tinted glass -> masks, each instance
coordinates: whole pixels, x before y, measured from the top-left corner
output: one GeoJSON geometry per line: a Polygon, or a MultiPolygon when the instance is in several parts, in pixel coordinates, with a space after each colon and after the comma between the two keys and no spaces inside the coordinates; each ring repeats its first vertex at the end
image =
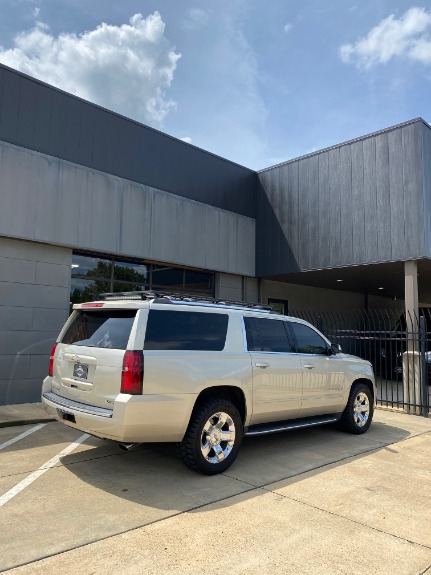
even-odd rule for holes
{"type": "Polygon", "coordinates": [[[198,292],[206,294],[210,294],[212,291],[212,282],[213,274],[203,272],[199,272],[186,270],[185,273],[185,282],[184,289],[186,293],[191,292],[198,292]]]}
{"type": "Polygon", "coordinates": [[[297,342],[297,353],[322,354],[327,354],[327,344],[323,338],[312,329],[309,327],[300,323],[290,322],[290,326],[295,334],[297,342]]]}
{"type": "Polygon", "coordinates": [[[63,337],[62,343],[102,348],[126,349],[133,322],[136,314],[136,310],[119,311],[115,310],[107,311],[79,311],[63,337]]]}
{"type": "Polygon", "coordinates": [[[109,281],[101,280],[85,280],[72,277],[71,282],[71,288],[70,301],[72,304],[86,302],[94,300],[98,298],[99,294],[111,291],[111,285],[109,281]]]}
{"type": "Polygon", "coordinates": [[[136,284],[145,284],[149,283],[148,278],[149,274],[148,270],[148,266],[136,263],[114,261],[114,280],[119,280],[122,282],[128,282],[136,284]]]}
{"type": "Polygon", "coordinates": [[[167,267],[153,266],[152,271],[152,286],[166,287],[172,291],[183,291],[183,270],[181,269],[167,267]]]}
{"type": "Polygon", "coordinates": [[[245,317],[244,319],[246,331],[248,351],[280,352],[293,352],[289,342],[285,327],[285,322],[281,320],[273,320],[261,318],[253,318],[245,317]]]}
{"type": "Polygon", "coordinates": [[[111,279],[112,267],[112,262],[108,259],[97,257],[85,256],[77,254],[73,254],[72,265],[71,264],[72,277],[87,278],[103,278],[109,280],[111,279]]]}
{"type": "Polygon", "coordinates": [[[228,322],[228,316],[224,314],[154,310],[150,310],[148,318],[144,349],[149,350],[184,350],[207,351],[222,351],[225,345],[228,322]]]}

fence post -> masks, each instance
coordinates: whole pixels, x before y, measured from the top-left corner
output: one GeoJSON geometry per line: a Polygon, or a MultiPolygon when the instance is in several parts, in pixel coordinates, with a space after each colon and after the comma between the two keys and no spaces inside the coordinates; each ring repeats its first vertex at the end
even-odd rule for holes
{"type": "Polygon", "coordinates": [[[425,317],[422,314],[419,319],[419,330],[420,346],[421,368],[421,393],[422,415],[425,417],[429,417],[429,406],[428,383],[427,363],[426,356],[426,335],[427,337],[425,317]]]}

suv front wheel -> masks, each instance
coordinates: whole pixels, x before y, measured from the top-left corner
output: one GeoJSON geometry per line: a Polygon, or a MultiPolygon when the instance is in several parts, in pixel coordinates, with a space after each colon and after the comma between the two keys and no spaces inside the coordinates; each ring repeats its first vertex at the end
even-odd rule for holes
{"type": "Polygon", "coordinates": [[[373,397],[369,387],[365,384],[361,382],[357,382],[352,385],[347,405],[341,417],[338,426],[344,431],[354,434],[361,434],[366,432],[370,426],[372,421],[374,404],[373,397]]]}
{"type": "Polygon", "coordinates": [[[209,475],[221,473],[227,469],[235,460],[242,442],[243,432],[243,425],[241,417],[235,405],[225,398],[211,398],[202,401],[197,405],[193,413],[187,430],[182,442],[178,444],[178,453],[184,464],[191,469],[209,475]]]}

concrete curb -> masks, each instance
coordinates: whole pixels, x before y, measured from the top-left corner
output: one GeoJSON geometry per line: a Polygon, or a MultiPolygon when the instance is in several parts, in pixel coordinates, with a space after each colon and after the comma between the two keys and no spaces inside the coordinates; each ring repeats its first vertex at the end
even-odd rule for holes
{"type": "Polygon", "coordinates": [[[43,408],[41,403],[35,403],[33,404],[18,404],[14,405],[0,406],[0,428],[50,422],[55,421],[55,419],[48,415],[43,408]]]}

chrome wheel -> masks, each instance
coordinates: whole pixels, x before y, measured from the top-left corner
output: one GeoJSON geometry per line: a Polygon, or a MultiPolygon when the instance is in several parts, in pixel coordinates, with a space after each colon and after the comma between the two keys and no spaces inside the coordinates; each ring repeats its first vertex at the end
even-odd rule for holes
{"type": "Polygon", "coordinates": [[[226,412],[217,412],[208,419],[203,428],[201,436],[201,451],[203,456],[209,463],[216,464],[225,460],[229,455],[233,448],[235,441],[235,425],[233,420],[226,412]]]}
{"type": "Polygon", "coordinates": [[[369,418],[370,412],[370,408],[369,399],[366,393],[361,392],[356,395],[354,400],[353,409],[353,416],[355,424],[359,427],[364,427],[367,423],[369,418]]]}

